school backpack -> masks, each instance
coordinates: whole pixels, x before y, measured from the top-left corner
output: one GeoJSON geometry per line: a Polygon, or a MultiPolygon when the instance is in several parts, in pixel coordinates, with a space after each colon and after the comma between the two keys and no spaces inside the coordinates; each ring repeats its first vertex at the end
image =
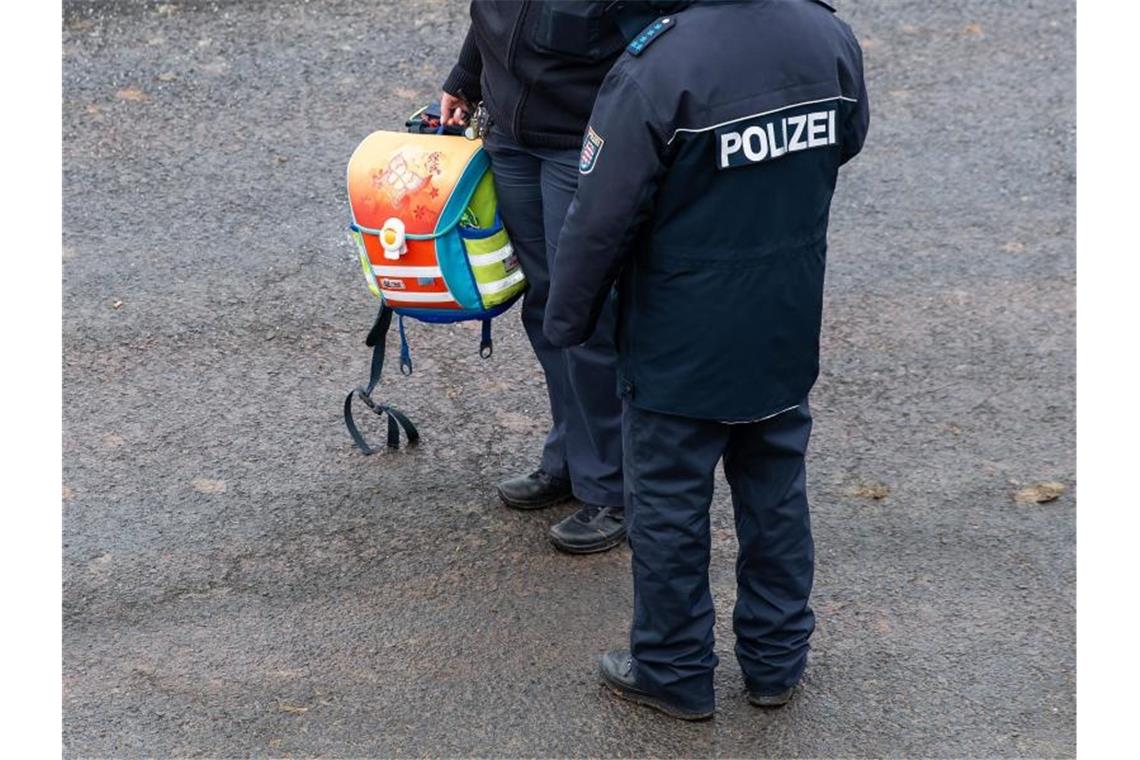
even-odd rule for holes
{"type": "Polygon", "coordinates": [[[404,325],[406,317],[433,324],[477,320],[483,323],[479,354],[488,359],[492,353],[491,320],[508,309],[526,288],[525,278],[497,210],[497,201],[488,158],[480,141],[448,133],[422,109],[409,119],[407,132],[376,131],[364,139],[352,154],[347,171],[348,196],[352,219],[350,231],[368,287],[380,303],[378,316],[364,343],[373,349],[368,384],[351,391],[344,401],[344,420],[355,445],[368,456],[380,450],[368,444],[352,416],[354,397],[379,416],[387,415],[387,447],[398,449],[401,429],[412,446],[420,436],[411,420],[399,410],[372,398],[383,368],[387,334],[395,317],[400,338],[400,372],[411,374],[412,362],[404,325]]]}

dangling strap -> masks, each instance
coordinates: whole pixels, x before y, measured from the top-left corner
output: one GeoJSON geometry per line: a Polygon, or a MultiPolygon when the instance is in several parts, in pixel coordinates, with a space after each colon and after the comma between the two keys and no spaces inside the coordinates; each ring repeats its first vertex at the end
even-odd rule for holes
{"type": "Polygon", "coordinates": [[[490,319],[486,319],[482,321],[482,328],[480,348],[480,356],[485,359],[491,357],[493,350],[493,345],[490,319]]]}
{"type": "MultiPolygon", "coordinates": [[[[407,416],[390,405],[376,403],[371,396],[380,380],[383,366],[387,334],[391,325],[393,310],[385,304],[382,304],[376,320],[366,339],[365,344],[373,348],[370,369],[370,376],[367,386],[358,388],[349,393],[344,402],[344,419],[349,432],[356,446],[366,455],[371,455],[380,450],[369,445],[355,423],[352,408],[353,397],[357,397],[374,413],[381,416],[388,414],[387,433],[387,447],[395,449],[399,447],[400,431],[403,430],[409,446],[417,444],[419,437],[418,431],[407,416]]],[[[407,362],[410,369],[410,356],[407,362]]]]}
{"type": "Polygon", "coordinates": [[[398,328],[400,339],[400,369],[402,374],[407,375],[411,375],[413,370],[409,344],[407,340],[403,314],[398,317],[398,328]]]}

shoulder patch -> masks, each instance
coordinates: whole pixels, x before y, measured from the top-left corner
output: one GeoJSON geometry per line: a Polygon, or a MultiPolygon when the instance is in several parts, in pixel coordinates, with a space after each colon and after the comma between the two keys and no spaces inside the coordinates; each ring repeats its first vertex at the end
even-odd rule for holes
{"type": "Polygon", "coordinates": [[[580,158],[579,169],[581,174],[589,174],[595,167],[599,156],[605,141],[592,127],[588,127],[587,131],[584,137],[580,158]]]}
{"type": "Polygon", "coordinates": [[[627,46],[627,51],[634,56],[638,56],[654,41],[676,25],[676,20],[675,16],[664,16],[651,23],[636,36],[627,46]]]}

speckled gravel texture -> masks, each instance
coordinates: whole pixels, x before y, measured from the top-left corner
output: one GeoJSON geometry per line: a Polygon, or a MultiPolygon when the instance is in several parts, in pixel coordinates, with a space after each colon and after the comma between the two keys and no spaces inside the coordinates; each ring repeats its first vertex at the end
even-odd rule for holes
{"type": "Polygon", "coordinates": [[[712,580],[719,611],[716,720],[691,726],[613,699],[597,685],[595,657],[625,640],[631,596],[628,548],[585,558],[557,554],[545,530],[574,506],[521,515],[499,505],[492,483],[534,465],[548,421],[542,378],[514,313],[499,321],[495,357],[479,359],[477,327],[409,327],[417,371],[407,379],[390,367],[381,392],[421,423],[422,446],[365,459],[353,450],[339,418],[343,394],[367,375],[363,339],[375,311],[346,238],[345,162],[358,140],[376,128],[394,128],[443,81],[466,27],[466,4],[439,0],[192,3],[82,2],[64,2],[64,739],[66,756],[1006,756],[1063,757],[1075,754],[1074,167],[1074,6],[1061,0],[863,0],[838,3],[864,43],[874,119],[864,154],[843,171],[832,219],[821,378],[812,398],[816,421],[809,470],[818,558],[814,648],[803,688],[788,708],[768,713],[748,706],[732,651],[735,540],[724,481],[715,495],[712,580]],[[1047,480],[1065,485],[1057,501],[1018,504],[1017,490],[1047,480]]]}

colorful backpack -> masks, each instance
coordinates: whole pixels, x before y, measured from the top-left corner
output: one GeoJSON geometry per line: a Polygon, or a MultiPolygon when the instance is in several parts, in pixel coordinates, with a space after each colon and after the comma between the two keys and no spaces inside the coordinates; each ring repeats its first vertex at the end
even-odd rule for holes
{"type": "Polygon", "coordinates": [[[480,141],[444,134],[441,128],[438,134],[377,131],[365,138],[352,154],[347,171],[348,195],[352,218],[350,230],[369,289],[381,301],[378,316],[364,343],[373,348],[369,383],[349,393],[344,403],[344,421],[357,447],[367,455],[379,450],[368,445],[352,417],[353,398],[359,398],[374,414],[388,416],[387,446],[398,449],[401,428],[412,446],[419,440],[418,432],[405,413],[371,398],[382,371],[387,335],[394,315],[399,323],[401,373],[410,374],[413,366],[404,328],[405,317],[436,324],[475,320],[483,322],[480,355],[487,359],[492,353],[491,319],[506,311],[526,288],[525,277],[497,212],[497,201],[489,163],[480,141]]]}

